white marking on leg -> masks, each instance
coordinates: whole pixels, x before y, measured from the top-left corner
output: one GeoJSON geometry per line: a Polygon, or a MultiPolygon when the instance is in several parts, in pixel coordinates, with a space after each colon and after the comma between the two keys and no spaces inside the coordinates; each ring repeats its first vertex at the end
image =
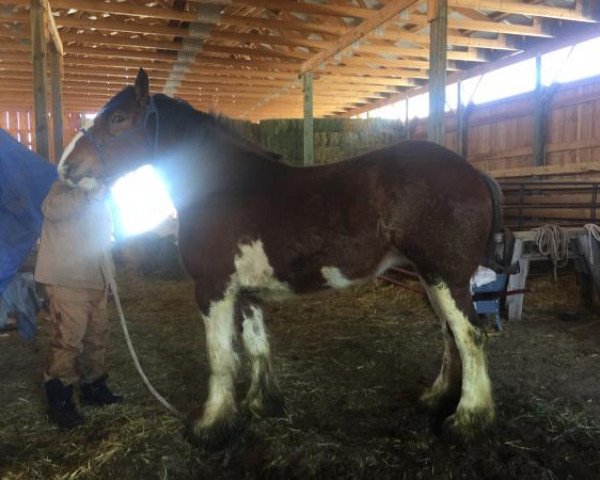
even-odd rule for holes
{"type": "Polygon", "coordinates": [[[405,256],[395,251],[392,251],[387,253],[379,263],[376,269],[375,274],[375,278],[380,276],[391,267],[400,267],[408,265],[412,265],[412,262],[405,256]]]}
{"type": "Polygon", "coordinates": [[[425,282],[423,278],[419,277],[421,283],[428,295],[432,307],[440,322],[444,344],[444,350],[441,368],[439,373],[436,379],[430,388],[426,390],[421,397],[421,401],[431,408],[437,408],[439,399],[451,388],[451,376],[452,364],[455,362],[461,362],[460,357],[456,350],[455,342],[448,330],[445,311],[441,308],[437,301],[436,297],[432,296],[432,288],[425,282]]]}
{"type": "Polygon", "coordinates": [[[200,424],[204,428],[213,425],[217,420],[232,418],[237,412],[235,401],[234,381],[238,368],[238,359],[233,347],[233,342],[235,334],[234,315],[234,306],[235,296],[227,293],[223,300],[211,303],[208,315],[203,317],[206,330],[207,351],[211,370],[209,384],[209,392],[204,411],[200,424]]]}
{"type": "Polygon", "coordinates": [[[288,286],[277,279],[274,275],[274,271],[266,255],[262,241],[260,239],[247,244],[239,245],[240,253],[234,257],[235,273],[232,275],[228,289],[238,292],[240,288],[249,288],[277,297],[282,297],[289,296],[291,292],[288,286]]]}
{"type": "Polygon", "coordinates": [[[251,384],[247,394],[246,401],[251,410],[261,412],[264,408],[264,396],[270,392],[263,392],[262,389],[270,387],[270,349],[263,318],[262,309],[252,306],[250,315],[243,314],[243,332],[242,336],[245,348],[250,360],[251,366],[251,384]]]}
{"type": "Polygon", "coordinates": [[[252,306],[250,307],[251,313],[250,315],[243,314],[244,321],[242,325],[243,329],[243,336],[244,346],[253,360],[258,357],[263,356],[269,357],[270,353],[270,349],[264,323],[262,309],[252,306]]]}
{"type": "Polygon", "coordinates": [[[438,402],[445,394],[449,392],[452,387],[452,365],[456,362],[460,362],[460,358],[455,358],[455,354],[458,357],[456,350],[453,345],[454,341],[449,332],[444,317],[440,318],[444,345],[444,350],[441,368],[439,374],[430,388],[425,391],[421,397],[421,401],[430,408],[434,409],[438,407],[438,402]]]}
{"type": "Polygon", "coordinates": [[[433,286],[428,286],[427,291],[435,309],[439,311],[447,321],[453,334],[462,362],[462,383],[461,398],[457,408],[456,417],[458,422],[471,421],[476,417],[485,422],[490,422],[494,416],[494,411],[490,381],[487,371],[487,364],[482,344],[477,342],[476,338],[479,334],[463,312],[458,308],[449,288],[443,283],[433,286]]]}
{"type": "MultiPolygon", "coordinates": [[[[273,415],[279,414],[283,406],[282,398],[271,370],[269,344],[263,319],[262,310],[252,305],[249,312],[243,312],[243,332],[242,336],[245,348],[250,358],[252,370],[251,384],[246,399],[248,407],[255,413],[273,415]]],[[[235,291],[242,289],[249,289],[260,296],[278,299],[285,298],[291,294],[289,287],[276,279],[272,268],[265,253],[261,239],[239,246],[240,254],[235,256],[234,263],[236,270],[231,279],[229,288],[235,291]]]]}
{"type": "Polygon", "coordinates": [[[350,286],[353,282],[344,276],[340,270],[336,267],[329,266],[321,267],[321,274],[326,281],[326,285],[331,288],[338,289],[346,288],[350,286]]]}

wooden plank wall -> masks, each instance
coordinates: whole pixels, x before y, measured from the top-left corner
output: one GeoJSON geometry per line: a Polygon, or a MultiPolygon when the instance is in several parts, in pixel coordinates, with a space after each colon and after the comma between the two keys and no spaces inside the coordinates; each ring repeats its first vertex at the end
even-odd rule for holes
{"type": "MultiPolygon", "coordinates": [[[[488,171],[494,171],[533,166],[533,128],[534,92],[473,107],[468,119],[467,159],[479,168],[488,171]]],[[[545,164],[558,166],[573,165],[580,163],[600,162],[600,77],[595,77],[559,86],[549,101],[547,119],[547,139],[545,164]]],[[[446,115],[446,147],[457,150],[457,124],[455,111],[446,115]]],[[[427,130],[427,120],[423,119],[418,121],[413,138],[426,138],[427,130]]],[[[569,179],[600,179],[600,175],[570,175],[569,179]]]]}
{"type": "MultiPolygon", "coordinates": [[[[35,117],[32,110],[25,110],[21,111],[11,110],[0,110],[0,128],[5,130],[29,149],[35,151],[35,117]]],[[[84,123],[84,114],[76,112],[66,112],[63,120],[64,132],[64,146],[69,143],[84,123]]],[[[54,153],[53,140],[53,136],[50,136],[50,151],[54,153]]],[[[51,161],[57,161],[58,159],[51,158],[51,161]]]]}
{"type": "Polygon", "coordinates": [[[0,110],[0,127],[6,131],[20,142],[26,146],[32,151],[35,147],[35,138],[34,117],[32,111],[0,110]]]}

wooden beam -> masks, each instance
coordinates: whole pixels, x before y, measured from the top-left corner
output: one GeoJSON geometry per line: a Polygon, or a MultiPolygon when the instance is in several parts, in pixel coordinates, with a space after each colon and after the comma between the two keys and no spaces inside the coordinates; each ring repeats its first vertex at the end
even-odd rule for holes
{"type": "Polygon", "coordinates": [[[340,37],[327,48],[303,63],[300,69],[301,74],[315,69],[339,52],[358,41],[366,35],[374,30],[384,23],[392,19],[404,10],[418,2],[420,0],[393,0],[388,3],[382,8],[369,16],[366,20],[359,25],[340,37]]]}
{"type": "Polygon", "coordinates": [[[61,38],[56,24],[52,12],[50,5],[48,0],[44,0],[43,5],[46,15],[48,26],[49,32],[52,39],[53,44],[56,51],[59,55],[63,55],[63,46],[61,38]]]}
{"type": "MultiPolygon", "coordinates": [[[[540,24],[536,23],[529,25],[516,24],[491,20],[487,16],[483,15],[481,20],[454,18],[455,17],[448,18],[448,29],[487,32],[492,33],[516,35],[539,37],[551,37],[553,36],[543,30],[540,24]]],[[[426,14],[415,13],[408,16],[405,23],[408,24],[414,24],[423,27],[429,25],[426,14]]]]}
{"type": "MultiPolygon", "coordinates": [[[[126,22],[110,18],[104,18],[93,20],[62,15],[56,18],[56,23],[60,26],[81,29],[94,29],[103,31],[150,34],[157,36],[164,36],[186,38],[190,35],[186,28],[172,26],[152,25],[136,22],[126,22]]],[[[231,15],[223,14],[219,25],[228,25],[247,28],[251,27],[273,31],[284,31],[295,30],[313,33],[344,34],[347,28],[326,26],[318,23],[298,20],[283,20],[275,18],[262,18],[238,15],[231,15]]],[[[146,7],[150,12],[154,9],[146,7]]]]}
{"type": "Polygon", "coordinates": [[[33,91],[35,110],[35,126],[36,152],[45,159],[49,159],[49,142],[48,119],[48,111],[46,98],[47,90],[46,59],[46,45],[45,12],[42,0],[31,0],[30,7],[30,22],[32,45],[32,55],[34,87],[33,91]]]}
{"type": "Polygon", "coordinates": [[[63,146],[63,96],[62,92],[63,76],[63,72],[62,55],[53,43],[50,47],[50,70],[51,86],[52,108],[52,118],[54,149],[54,159],[57,164],[62,154],[63,146]]]}
{"type": "MultiPolygon", "coordinates": [[[[362,19],[368,18],[372,14],[372,10],[365,8],[349,6],[340,6],[328,4],[322,4],[303,2],[299,2],[288,0],[233,0],[233,5],[242,5],[256,7],[262,7],[279,11],[303,13],[312,15],[316,15],[340,17],[346,17],[362,19]]],[[[206,0],[190,0],[195,3],[202,3],[206,0]]]]}
{"type": "Polygon", "coordinates": [[[101,0],[52,0],[52,7],[68,10],[73,9],[77,11],[123,15],[130,17],[145,17],[169,20],[178,20],[184,22],[195,22],[201,20],[196,12],[177,11],[169,8],[162,8],[139,6],[129,3],[119,3],[115,2],[107,3],[101,0]]]}
{"type": "Polygon", "coordinates": [[[591,162],[571,164],[561,165],[550,165],[527,167],[507,169],[486,169],[487,173],[497,178],[511,178],[537,176],[545,176],[568,175],[588,173],[600,173],[600,162],[591,162]]]}
{"type": "Polygon", "coordinates": [[[508,0],[448,0],[448,5],[451,7],[468,8],[472,9],[523,15],[528,16],[534,16],[574,21],[595,23],[593,19],[583,15],[578,9],[573,9],[543,5],[538,5],[520,1],[508,0]]]}
{"type": "Polygon", "coordinates": [[[467,150],[468,150],[466,141],[467,137],[467,124],[464,105],[462,95],[462,81],[457,81],[457,109],[456,113],[457,129],[457,147],[456,151],[459,156],[466,157],[467,155],[467,150]]]}
{"type": "Polygon", "coordinates": [[[447,30],[447,0],[428,0],[428,16],[430,20],[430,34],[431,38],[430,51],[430,73],[429,96],[428,140],[443,145],[445,144],[445,96],[446,74],[447,30]]]}
{"type": "MultiPolygon", "coordinates": [[[[476,66],[468,70],[454,73],[447,77],[447,84],[457,81],[479,76],[494,70],[513,64],[533,58],[539,53],[543,54],[600,36],[600,25],[592,25],[585,28],[578,34],[563,38],[550,40],[532,49],[482,65],[476,66]]],[[[403,99],[405,95],[397,94],[372,104],[353,109],[347,112],[345,116],[349,117],[357,115],[373,109],[378,108],[395,103],[403,99]]],[[[427,85],[411,90],[411,96],[415,96],[428,92],[429,87],[427,85]]]]}
{"type": "Polygon", "coordinates": [[[313,117],[313,76],[311,72],[306,72],[302,75],[303,79],[303,102],[304,106],[303,141],[303,151],[304,165],[309,166],[314,164],[314,140],[313,117]]]}
{"type": "Polygon", "coordinates": [[[533,157],[534,165],[538,166],[546,164],[545,160],[546,154],[545,150],[546,140],[546,117],[545,113],[546,109],[545,101],[544,88],[542,82],[542,58],[539,53],[536,57],[536,65],[535,78],[536,82],[535,89],[535,102],[533,120],[533,157]]]}

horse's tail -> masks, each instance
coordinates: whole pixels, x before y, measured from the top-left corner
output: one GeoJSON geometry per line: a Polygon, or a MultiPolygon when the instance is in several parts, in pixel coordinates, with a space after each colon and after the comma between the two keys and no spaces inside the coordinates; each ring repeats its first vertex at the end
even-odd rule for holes
{"type": "Polygon", "coordinates": [[[480,172],[491,196],[493,217],[492,218],[492,223],[490,236],[493,242],[493,235],[497,233],[502,233],[504,230],[502,207],[503,201],[503,194],[500,186],[494,178],[485,173],[480,172]]]}
{"type": "Polygon", "coordinates": [[[512,235],[509,230],[504,228],[502,204],[503,206],[503,194],[499,183],[492,177],[482,172],[480,172],[489,192],[492,203],[492,223],[486,251],[486,256],[481,263],[499,273],[516,273],[514,267],[509,264],[510,260],[508,257],[512,247],[512,235]],[[504,250],[502,255],[496,254],[496,250],[497,238],[499,235],[503,236],[504,244],[504,250]]]}

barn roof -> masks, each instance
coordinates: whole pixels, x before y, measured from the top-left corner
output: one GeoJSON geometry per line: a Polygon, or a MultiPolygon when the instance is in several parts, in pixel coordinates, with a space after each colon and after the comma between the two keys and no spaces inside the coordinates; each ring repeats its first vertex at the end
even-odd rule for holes
{"type": "MultiPolygon", "coordinates": [[[[200,109],[216,111],[235,118],[257,119],[302,116],[302,85],[298,75],[306,71],[314,72],[314,116],[351,115],[403,96],[428,82],[429,30],[426,0],[151,0],[49,0],[53,21],[64,48],[64,76],[63,91],[65,111],[94,111],[133,79],[139,66],[148,70],[153,90],[181,97],[200,109]]],[[[582,32],[600,31],[594,21],[599,9],[597,0],[449,0],[447,73],[463,71],[582,32]]],[[[0,105],[31,108],[33,101],[31,54],[28,11],[31,0],[0,0],[0,105]]]]}

